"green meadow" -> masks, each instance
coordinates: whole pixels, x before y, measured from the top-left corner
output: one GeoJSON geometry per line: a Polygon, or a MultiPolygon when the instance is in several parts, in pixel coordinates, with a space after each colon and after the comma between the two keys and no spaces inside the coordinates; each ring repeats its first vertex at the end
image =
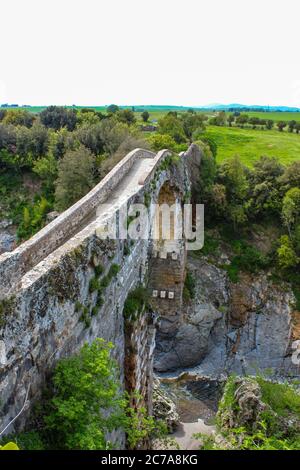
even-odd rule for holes
{"type": "Polygon", "coordinates": [[[217,157],[217,161],[220,162],[235,155],[239,155],[242,161],[248,166],[252,166],[253,162],[263,155],[273,157],[277,157],[284,165],[300,159],[300,135],[274,130],[270,131],[257,129],[256,130],[225,127],[208,126],[204,135],[213,139],[216,143],[218,147],[217,157]]]}

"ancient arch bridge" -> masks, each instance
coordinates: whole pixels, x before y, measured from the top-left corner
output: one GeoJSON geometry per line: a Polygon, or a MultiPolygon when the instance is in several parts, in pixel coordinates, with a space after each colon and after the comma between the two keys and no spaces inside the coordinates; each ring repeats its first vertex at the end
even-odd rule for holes
{"type": "MultiPolygon", "coordinates": [[[[184,201],[190,192],[191,162],[199,159],[199,149],[193,144],[187,152],[180,155],[178,161],[174,162],[169,151],[163,150],[155,154],[147,150],[137,149],[131,152],[92,190],[83,198],[63,213],[33,237],[13,251],[0,256],[0,390],[2,406],[0,430],[19,412],[23,405],[28,388],[30,404],[38,398],[47,375],[59,358],[74,353],[86,342],[100,336],[115,343],[115,354],[120,364],[122,376],[129,390],[136,389],[140,391],[151,409],[152,358],[154,347],[155,326],[146,311],[137,321],[123,321],[123,306],[129,292],[138,284],[147,282],[151,293],[154,310],[162,315],[162,324],[170,324],[179,318],[185,272],[185,253],[184,242],[180,242],[174,249],[174,241],[168,246],[161,240],[153,243],[150,236],[148,240],[102,239],[97,232],[100,225],[119,213],[122,207],[135,203],[165,202],[184,201]],[[99,208],[105,202],[105,209],[99,208]]],[[[157,217],[149,206],[150,215],[149,236],[153,230],[157,217]]],[[[26,418],[27,411],[15,423],[20,427],[26,418]]]]}

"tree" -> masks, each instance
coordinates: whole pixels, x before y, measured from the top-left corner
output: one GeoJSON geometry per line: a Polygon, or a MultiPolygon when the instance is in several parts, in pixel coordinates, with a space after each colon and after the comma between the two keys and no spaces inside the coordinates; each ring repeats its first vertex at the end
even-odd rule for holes
{"type": "Polygon", "coordinates": [[[133,111],[129,109],[124,109],[116,112],[116,117],[118,121],[124,123],[128,125],[130,125],[136,122],[136,119],[133,111]]]}
{"type": "Polygon", "coordinates": [[[94,186],[94,178],[95,158],[88,149],[82,146],[75,150],[68,150],[65,155],[59,163],[58,168],[58,177],[56,182],[55,195],[55,204],[57,209],[61,211],[64,210],[73,204],[87,193],[94,186]]]}
{"type": "Polygon", "coordinates": [[[33,170],[41,179],[45,184],[46,190],[52,193],[55,180],[57,176],[57,172],[58,168],[57,161],[53,155],[54,154],[49,154],[47,157],[43,157],[33,163],[33,170]]]}
{"type": "Polygon", "coordinates": [[[139,394],[129,397],[122,390],[117,363],[111,356],[113,345],[97,337],[90,345],[86,343],[77,355],[59,361],[55,369],[53,379],[54,395],[46,408],[47,414],[44,419],[45,423],[45,430],[55,449],[84,450],[105,450],[116,448],[119,443],[107,440],[115,429],[123,430],[126,434],[128,447],[132,449],[136,448],[140,442],[151,434],[165,432],[165,427],[157,424],[153,418],[148,416],[145,407],[141,406],[138,410],[130,406],[130,399],[140,400],[139,394]]]}
{"type": "Polygon", "coordinates": [[[260,214],[267,215],[272,214],[278,216],[281,211],[282,197],[281,184],[279,180],[284,171],[284,167],[280,163],[275,157],[260,156],[260,159],[255,162],[253,166],[253,170],[249,172],[250,192],[250,196],[247,205],[247,211],[250,216],[255,217],[260,214]]]}
{"type": "Polygon", "coordinates": [[[292,228],[299,223],[300,213],[300,189],[296,187],[288,190],[283,199],[282,210],[282,217],[283,221],[287,228],[290,236],[291,237],[292,228]]]}
{"type": "Polygon", "coordinates": [[[300,162],[299,160],[294,162],[287,166],[284,170],[284,172],[280,178],[280,182],[283,184],[285,189],[287,190],[293,187],[300,187],[300,162]]]}
{"type": "Polygon", "coordinates": [[[277,126],[279,131],[282,132],[285,127],[286,127],[287,123],[284,121],[280,121],[276,124],[277,126]]]}
{"type": "Polygon", "coordinates": [[[298,122],[297,124],[296,122],[295,129],[297,134],[299,134],[300,130],[300,122],[298,122]]]}
{"type": "Polygon", "coordinates": [[[182,117],[183,126],[183,130],[186,136],[189,140],[191,140],[193,135],[196,131],[202,133],[205,129],[204,120],[202,115],[200,114],[185,113],[182,117]]]}
{"type": "Polygon", "coordinates": [[[251,117],[248,122],[250,123],[248,124],[251,124],[253,129],[256,129],[256,126],[260,124],[260,119],[256,117],[251,117]]]}
{"type": "Polygon", "coordinates": [[[3,119],[3,123],[7,124],[11,124],[15,126],[22,126],[31,127],[35,119],[34,115],[25,110],[19,109],[9,109],[8,111],[7,109],[3,119]]]}
{"type": "Polygon", "coordinates": [[[127,137],[130,134],[128,125],[117,121],[114,117],[110,119],[106,119],[102,120],[99,126],[99,136],[103,145],[104,151],[111,155],[114,154],[121,144],[127,137]]]}
{"type": "Polygon", "coordinates": [[[232,114],[231,113],[228,117],[228,121],[229,127],[232,127],[232,123],[235,122],[235,116],[232,114]]]}
{"type": "Polygon", "coordinates": [[[234,229],[236,229],[238,225],[242,225],[247,220],[244,203],[248,190],[248,183],[246,173],[246,169],[242,164],[238,156],[236,156],[224,162],[219,169],[218,181],[226,187],[226,198],[228,202],[228,209],[227,218],[233,222],[234,229]]]}
{"type": "Polygon", "coordinates": [[[104,149],[104,140],[102,136],[102,130],[103,124],[99,120],[98,123],[85,123],[78,127],[74,134],[77,140],[88,149],[95,155],[103,153],[104,149]]]}
{"type": "Polygon", "coordinates": [[[47,128],[51,128],[58,130],[65,126],[69,131],[73,131],[76,127],[77,119],[76,111],[73,109],[68,109],[63,107],[55,106],[49,106],[40,113],[40,119],[41,123],[45,125],[47,128]]]}
{"type": "Polygon", "coordinates": [[[86,109],[78,111],[77,114],[77,126],[86,125],[92,125],[96,124],[100,122],[100,118],[99,115],[92,110],[93,111],[87,111],[86,109]]]}
{"type": "Polygon", "coordinates": [[[112,444],[107,441],[107,434],[117,428],[122,426],[125,420],[125,401],[121,390],[117,365],[115,360],[111,358],[112,344],[98,338],[91,345],[85,344],[78,355],[60,361],[56,367],[53,380],[56,392],[51,402],[51,411],[45,419],[47,427],[53,434],[58,448],[77,450],[75,449],[98,450],[111,448],[112,444]]]}
{"type": "Polygon", "coordinates": [[[244,126],[248,121],[248,119],[249,119],[247,114],[240,114],[236,119],[236,123],[239,127],[243,128],[244,126]]]}
{"type": "Polygon", "coordinates": [[[284,269],[288,269],[293,267],[297,265],[299,261],[299,259],[296,254],[291,241],[287,235],[284,235],[280,237],[279,241],[280,245],[278,249],[277,250],[277,257],[279,266],[284,269]]]}
{"type": "Polygon", "coordinates": [[[145,122],[146,123],[149,119],[150,115],[148,111],[143,111],[141,114],[141,115],[143,122],[145,122]]]}
{"type": "Polygon", "coordinates": [[[158,151],[164,149],[175,150],[177,144],[171,136],[167,134],[154,134],[149,137],[148,141],[152,149],[157,152],[158,151]]]}
{"type": "Polygon", "coordinates": [[[246,174],[246,170],[240,160],[239,156],[234,156],[226,161],[220,166],[219,171],[219,178],[223,184],[225,184],[229,196],[229,200],[236,203],[243,201],[247,193],[248,188],[248,184],[246,174]]]}
{"type": "Polygon", "coordinates": [[[225,111],[220,111],[216,116],[210,119],[210,124],[218,126],[224,126],[226,123],[226,115],[225,111]]]}
{"type": "Polygon", "coordinates": [[[183,125],[182,121],[178,118],[176,113],[172,112],[169,112],[169,113],[159,120],[158,125],[159,123],[159,127],[158,129],[159,133],[163,134],[167,134],[171,136],[175,141],[178,144],[186,142],[186,139],[183,127],[183,125]]]}
{"type": "Polygon", "coordinates": [[[288,127],[289,132],[293,133],[294,130],[297,123],[295,120],[291,120],[290,122],[289,120],[288,127]]]}
{"type": "Polygon", "coordinates": [[[113,104],[112,104],[108,106],[107,109],[107,113],[110,114],[115,114],[118,110],[119,112],[119,107],[117,105],[113,104]]]}
{"type": "Polygon", "coordinates": [[[266,122],[266,127],[269,131],[270,130],[272,129],[274,125],[274,121],[270,119],[269,118],[266,122]]]}

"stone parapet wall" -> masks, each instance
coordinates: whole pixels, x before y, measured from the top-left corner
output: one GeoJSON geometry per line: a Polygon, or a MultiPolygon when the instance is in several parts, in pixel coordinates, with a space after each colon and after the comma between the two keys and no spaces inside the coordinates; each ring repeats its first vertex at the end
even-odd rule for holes
{"type": "MultiPolygon", "coordinates": [[[[104,180],[87,195],[31,239],[13,252],[0,256],[0,270],[2,293],[0,304],[0,431],[16,416],[22,407],[29,386],[29,408],[16,422],[15,431],[22,428],[26,422],[33,403],[38,400],[57,360],[77,352],[86,341],[90,342],[98,336],[115,344],[114,354],[120,364],[121,380],[124,385],[125,357],[125,335],[123,313],[123,306],[129,292],[140,283],[146,284],[151,273],[148,268],[149,256],[153,251],[151,239],[153,215],[149,206],[150,221],[149,239],[133,241],[102,239],[96,234],[100,224],[114,217],[120,207],[112,206],[102,217],[93,219],[73,235],[73,229],[110,194],[110,188],[116,187],[137,158],[153,158],[153,165],[126,200],[120,199],[121,203],[144,202],[146,193],[153,203],[159,201],[159,193],[167,181],[179,196],[188,185],[184,169],[185,161],[184,156],[177,168],[160,164],[171,153],[165,150],[156,155],[138,148],[126,156],[104,180]],[[100,264],[106,269],[99,281],[109,274],[112,264],[119,267],[118,273],[110,277],[102,293],[103,299],[99,304],[98,291],[91,289],[91,282],[96,276],[95,267],[100,264]]],[[[136,327],[139,356],[131,380],[141,390],[151,412],[152,371],[155,331],[152,322],[144,321],[136,327]]],[[[159,260],[166,263],[166,269],[171,275],[169,263],[176,262],[170,258],[159,260]]],[[[177,259],[178,269],[183,272],[185,259],[177,259]]],[[[178,285],[178,299],[183,288],[178,285]]],[[[182,275],[178,275],[178,283],[182,282],[182,275]]],[[[164,280],[159,277],[162,287],[164,280]]],[[[157,313],[161,307],[157,304],[157,313]]],[[[8,432],[15,430],[10,427],[8,432]]]]}
{"type": "Polygon", "coordinates": [[[107,174],[99,184],[94,187],[89,193],[41,230],[29,240],[25,242],[12,252],[6,253],[0,256],[0,298],[7,294],[27,271],[46,257],[76,233],[84,225],[84,221],[95,210],[99,204],[105,202],[111,192],[118,184],[130,169],[134,163],[139,158],[160,158],[150,151],[141,149],[135,149],[125,157],[107,174]]]}

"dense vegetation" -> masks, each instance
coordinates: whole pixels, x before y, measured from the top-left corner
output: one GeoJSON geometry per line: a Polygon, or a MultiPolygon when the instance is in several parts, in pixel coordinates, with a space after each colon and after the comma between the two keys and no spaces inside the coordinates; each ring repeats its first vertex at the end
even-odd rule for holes
{"type": "Polygon", "coordinates": [[[111,353],[113,345],[97,338],[91,345],[85,344],[78,354],[59,361],[54,371],[52,381],[48,388],[44,393],[43,399],[37,406],[33,414],[28,431],[23,432],[14,436],[7,436],[3,439],[2,444],[14,440],[21,449],[30,450],[52,449],[95,450],[118,448],[118,443],[114,441],[113,430],[125,431],[128,448],[136,448],[145,438],[161,436],[166,432],[163,423],[155,422],[152,417],[147,416],[146,409],[142,407],[136,410],[130,406],[130,398],[122,390],[117,363],[112,357],[111,353]]]}
{"type": "Polygon", "coordinates": [[[293,284],[299,307],[300,251],[300,161],[296,161],[288,166],[284,166],[275,158],[263,156],[254,163],[252,168],[245,167],[238,156],[229,159],[218,165],[209,147],[200,144],[204,150],[198,183],[194,189],[193,196],[194,202],[201,202],[205,204],[205,225],[207,230],[216,229],[219,235],[215,237],[207,235],[202,253],[207,254],[215,252],[221,239],[229,243],[234,254],[229,265],[224,266],[233,281],[238,281],[238,271],[242,270],[253,273],[263,269],[273,270],[273,277],[279,280],[289,281],[293,284]],[[254,229],[260,233],[269,232],[269,246],[267,251],[261,252],[251,241],[254,229]]]}
{"type": "MultiPolygon", "coordinates": [[[[252,416],[240,407],[237,397],[237,391],[241,381],[232,375],[227,381],[222,399],[220,402],[216,422],[218,438],[211,436],[199,436],[202,442],[201,450],[226,450],[230,449],[239,450],[298,450],[300,445],[300,395],[296,384],[280,383],[274,383],[262,377],[248,377],[244,382],[250,385],[248,393],[252,394],[251,389],[258,392],[259,407],[255,409],[256,404],[252,402],[252,416]]],[[[244,407],[251,406],[251,401],[244,407]]]]}
{"type": "Polygon", "coordinates": [[[24,109],[0,109],[0,186],[1,196],[0,219],[9,218],[17,228],[19,241],[28,238],[38,231],[47,221],[47,213],[54,209],[61,211],[68,207],[85,194],[98,181],[129,151],[136,147],[152,148],[154,152],[167,147],[177,153],[186,149],[189,142],[200,139],[207,142],[215,155],[218,146],[217,161],[221,162],[228,157],[239,154],[243,163],[252,164],[262,155],[277,156],[283,164],[297,159],[300,148],[300,139],[298,135],[298,121],[291,119],[284,128],[287,132],[282,132],[272,119],[256,117],[237,112],[230,114],[221,112],[208,115],[190,110],[183,112],[171,111],[167,113],[159,112],[159,119],[154,132],[143,132],[141,123],[147,123],[153,116],[145,109],[121,109],[114,104],[106,108],[68,108],[52,106],[41,109],[37,115],[24,109]]]}

